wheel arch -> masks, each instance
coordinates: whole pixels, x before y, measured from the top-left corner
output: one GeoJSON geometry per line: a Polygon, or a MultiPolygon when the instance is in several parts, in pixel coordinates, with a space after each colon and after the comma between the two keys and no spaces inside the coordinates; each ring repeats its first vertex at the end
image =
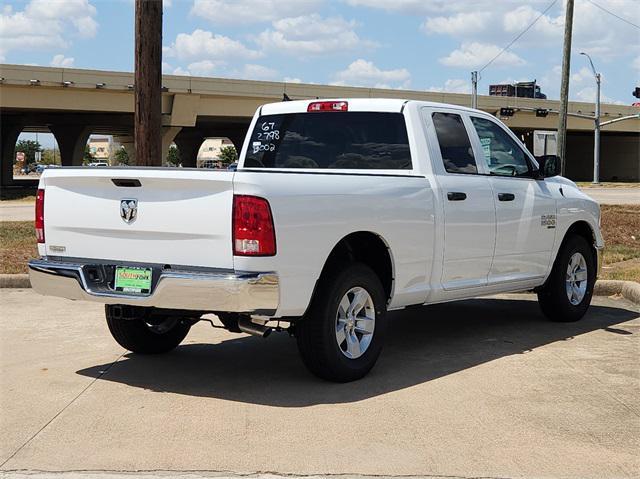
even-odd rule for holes
{"type": "Polygon", "coordinates": [[[577,220],[570,225],[565,232],[564,236],[556,254],[557,255],[561,251],[569,236],[576,235],[583,237],[590,244],[594,263],[598,270],[598,256],[596,247],[597,239],[595,231],[591,224],[585,220],[577,220]]]}
{"type": "Polygon", "coordinates": [[[360,262],[367,265],[376,273],[382,284],[388,303],[392,299],[394,288],[395,268],[391,248],[385,239],[379,234],[369,231],[357,231],[349,234],[340,239],[334,246],[326,259],[314,289],[314,296],[318,285],[329,273],[334,271],[343,264],[354,262],[360,262]]]}

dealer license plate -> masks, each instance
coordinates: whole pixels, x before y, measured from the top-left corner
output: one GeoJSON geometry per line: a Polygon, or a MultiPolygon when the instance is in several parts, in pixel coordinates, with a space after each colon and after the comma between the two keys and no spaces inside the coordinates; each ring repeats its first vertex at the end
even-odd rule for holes
{"type": "Polygon", "coordinates": [[[150,293],[152,281],[152,268],[146,268],[122,267],[116,267],[115,274],[115,290],[123,293],[146,294],[150,293]]]}

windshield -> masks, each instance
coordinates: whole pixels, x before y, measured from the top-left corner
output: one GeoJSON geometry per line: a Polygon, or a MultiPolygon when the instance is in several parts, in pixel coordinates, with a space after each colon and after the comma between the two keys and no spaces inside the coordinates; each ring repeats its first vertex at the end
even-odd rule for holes
{"type": "Polygon", "coordinates": [[[250,137],[244,167],[274,168],[347,169],[411,169],[412,165],[404,116],[400,113],[366,112],[311,112],[260,116],[250,137]]]}

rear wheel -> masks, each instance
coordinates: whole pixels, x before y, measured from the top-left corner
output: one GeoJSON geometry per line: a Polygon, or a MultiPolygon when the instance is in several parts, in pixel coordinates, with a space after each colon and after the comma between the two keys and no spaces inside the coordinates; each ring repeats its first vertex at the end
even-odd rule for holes
{"type": "Polygon", "coordinates": [[[113,305],[106,305],[105,310],[107,324],[114,339],[124,348],[135,353],[146,354],[157,354],[169,352],[179,345],[189,332],[192,322],[186,319],[170,316],[151,316],[143,309],[137,317],[124,319],[120,315],[116,314],[113,305]]]}
{"type": "Polygon", "coordinates": [[[385,339],[387,326],[386,313],[386,297],[378,276],[369,267],[355,262],[343,270],[327,275],[319,285],[308,312],[296,326],[295,332],[300,353],[304,363],[311,372],[324,379],[339,382],[347,382],[361,378],[371,370],[379,356],[385,339]]]}
{"type": "Polygon", "coordinates": [[[550,275],[542,289],[538,293],[539,304],[544,314],[553,321],[566,322],[576,321],[582,318],[586,312],[590,304],[596,277],[596,266],[591,246],[583,236],[573,235],[566,238],[559,252],[550,275]]]}

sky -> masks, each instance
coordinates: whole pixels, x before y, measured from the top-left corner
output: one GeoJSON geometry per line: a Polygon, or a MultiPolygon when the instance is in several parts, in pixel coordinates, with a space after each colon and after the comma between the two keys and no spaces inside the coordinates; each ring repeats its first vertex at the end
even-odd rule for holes
{"type": "MultiPolygon", "coordinates": [[[[565,1],[559,0],[409,0],[164,0],[163,27],[163,73],[170,74],[456,92],[470,92],[470,71],[480,70],[479,94],[487,94],[490,83],[536,80],[551,100],[559,96],[565,1]],[[538,18],[537,22],[508,49],[485,67],[503,48],[538,18]]],[[[3,0],[0,7],[0,62],[4,63],[127,71],[134,70],[134,0],[3,0]]],[[[575,0],[570,96],[573,100],[594,101],[595,81],[582,51],[589,53],[603,78],[602,95],[603,102],[629,104],[637,100],[630,94],[640,81],[640,0],[575,0]]]]}

